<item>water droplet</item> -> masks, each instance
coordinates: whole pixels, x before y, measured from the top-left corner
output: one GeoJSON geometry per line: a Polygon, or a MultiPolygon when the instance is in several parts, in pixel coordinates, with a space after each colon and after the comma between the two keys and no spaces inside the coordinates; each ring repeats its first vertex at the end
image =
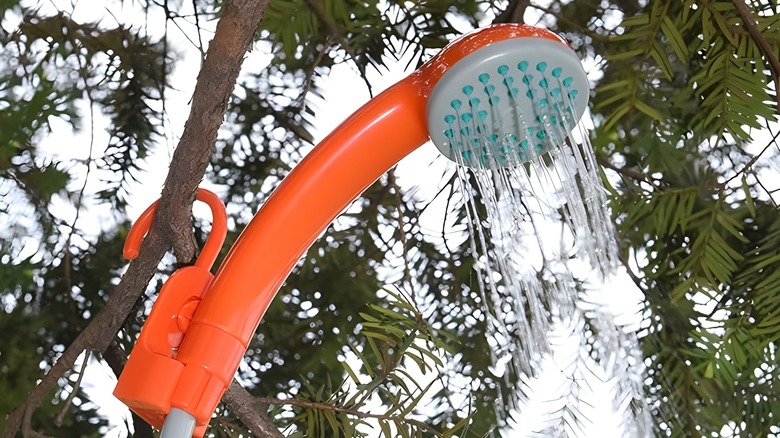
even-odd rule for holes
{"type": "Polygon", "coordinates": [[[545,71],[547,67],[547,63],[545,62],[539,62],[536,66],[536,70],[540,72],[544,72],[545,71]]]}
{"type": "Polygon", "coordinates": [[[490,76],[486,73],[483,73],[478,76],[478,79],[481,83],[486,84],[489,80],[490,76]]]}
{"type": "Polygon", "coordinates": [[[456,99],[452,101],[451,102],[451,107],[456,110],[459,110],[462,105],[462,103],[460,100],[456,99]]]}
{"type": "Polygon", "coordinates": [[[471,121],[473,118],[472,114],[470,113],[465,113],[461,115],[461,119],[465,122],[467,123],[471,121]]]}
{"type": "Polygon", "coordinates": [[[456,117],[454,115],[450,114],[449,114],[444,117],[444,119],[445,123],[450,124],[454,123],[456,121],[456,117]]]}
{"type": "Polygon", "coordinates": [[[506,65],[500,65],[497,70],[499,74],[504,75],[506,75],[509,69],[510,68],[506,65]]]}
{"type": "Polygon", "coordinates": [[[528,67],[528,62],[525,61],[521,61],[517,66],[520,71],[526,71],[528,67]]]}
{"type": "Polygon", "coordinates": [[[448,129],[443,131],[444,136],[450,138],[451,140],[454,136],[454,133],[452,129],[448,129]]]}
{"type": "Polygon", "coordinates": [[[474,89],[473,86],[469,85],[467,85],[462,88],[462,92],[466,95],[471,95],[474,89]]]}
{"type": "Polygon", "coordinates": [[[553,77],[557,78],[561,76],[562,72],[562,69],[559,67],[557,67],[553,69],[551,73],[553,77]]]}
{"type": "Polygon", "coordinates": [[[543,88],[543,89],[547,89],[549,86],[547,79],[543,79],[539,82],[539,86],[543,88]]]}
{"type": "Polygon", "coordinates": [[[572,85],[573,81],[573,78],[571,77],[565,77],[562,82],[565,87],[568,88],[572,85]]]}

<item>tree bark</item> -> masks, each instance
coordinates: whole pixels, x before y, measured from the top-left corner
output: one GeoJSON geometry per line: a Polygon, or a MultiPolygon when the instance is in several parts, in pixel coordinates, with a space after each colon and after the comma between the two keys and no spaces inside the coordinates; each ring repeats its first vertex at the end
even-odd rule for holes
{"type": "Polygon", "coordinates": [[[237,381],[233,381],[223,397],[223,401],[238,418],[247,426],[251,429],[254,434],[260,437],[271,438],[283,438],[284,436],[268,417],[266,413],[260,409],[261,407],[260,403],[240,385],[237,381]]]}

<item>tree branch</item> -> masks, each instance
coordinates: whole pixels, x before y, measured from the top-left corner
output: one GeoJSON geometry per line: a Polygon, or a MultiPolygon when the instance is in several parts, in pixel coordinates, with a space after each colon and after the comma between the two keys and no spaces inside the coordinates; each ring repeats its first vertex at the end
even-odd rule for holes
{"type": "Polygon", "coordinates": [[[775,94],[777,110],[780,114],[780,61],[776,55],[772,46],[763,35],[757,25],[756,20],[747,4],[742,0],[732,0],[733,5],[741,17],[749,33],[758,46],[768,63],[772,74],[775,85],[775,94]]]}
{"type": "Polygon", "coordinates": [[[495,17],[492,24],[505,23],[516,23],[525,24],[524,17],[525,12],[530,5],[530,0],[511,0],[503,12],[495,17]]]}
{"type": "Polygon", "coordinates": [[[90,350],[86,350],[83,361],[76,380],[74,383],[72,390],[66,399],[60,412],[55,418],[54,424],[58,427],[61,427],[63,420],[79,391],[91,354],[90,350]]]}
{"type": "Polygon", "coordinates": [[[223,401],[236,416],[257,436],[269,438],[283,438],[284,436],[263,411],[258,408],[258,401],[250,394],[234,379],[223,397],[223,401]]]}
{"type": "Polygon", "coordinates": [[[190,115],[175,153],[162,191],[161,200],[156,217],[148,234],[142,243],[139,257],[132,261],[124,275],[104,307],[63,353],[55,364],[30,393],[25,403],[7,416],[3,438],[13,438],[21,428],[28,430],[32,414],[65,373],[72,368],[76,359],[86,349],[102,352],[107,348],[147,286],[165,252],[172,246],[180,251],[189,247],[192,238],[191,208],[197,188],[207,167],[225,111],[243,61],[269,0],[234,0],[224,2],[222,15],[198,77],[193,96],[190,115]]]}
{"type": "Polygon", "coordinates": [[[773,136],[768,142],[766,146],[756,155],[751,158],[745,165],[730,178],[720,185],[721,187],[725,187],[734,180],[742,174],[746,172],[752,168],[752,167],[760,158],[772,145],[776,144],[777,140],[780,135],[780,131],[779,131],[773,135],[773,136]]]}

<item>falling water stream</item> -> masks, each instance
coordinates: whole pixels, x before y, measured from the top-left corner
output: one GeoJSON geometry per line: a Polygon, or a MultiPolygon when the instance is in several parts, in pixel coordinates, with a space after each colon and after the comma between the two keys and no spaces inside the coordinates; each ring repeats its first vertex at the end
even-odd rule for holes
{"type": "Polygon", "coordinates": [[[613,225],[607,209],[606,194],[585,127],[572,121],[573,108],[555,105],[536,106],[537,115],[531,124],[519,114],[512,134],[480,135],[489,130],[475,122],[451,143],[460,166],[456,166],[469,223],[471,246],[477,260],[478,281],[486,316],[495,374],[535,376],[544,358],[552,354],[551,334],[555,325],[577,326],[575,335],[585,338],[585,315],[590,319],[591,342],[608,378],[614,382],[615,394],[614,410],[624,413],[623,426],[627,436],[644,437],[651,432],[650,419],[643,406],[642,361],[636,336],[615,324],[610,312],[581,306],[581,297],[587,286],[579,287],[569,267],[572,262],[584,264],[592,274],[585,281],[598,283],[608,281],[617,264],[613,225]],[[470,158],[478,156],[481,164],[476,167],[470,158]]]}

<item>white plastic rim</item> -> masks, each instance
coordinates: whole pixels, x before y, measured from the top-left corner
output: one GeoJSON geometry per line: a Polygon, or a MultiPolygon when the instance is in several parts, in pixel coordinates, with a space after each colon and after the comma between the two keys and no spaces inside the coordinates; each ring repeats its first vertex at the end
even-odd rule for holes
{"type": "Polygon", "coordinates": [[[566,45],[545,38],[521,37],[492,43],[463,58],[444,74],[431,92],[427,109],[429,137],[443,154],[452,160],[471,167],[508,166],[520,164],[561,145],[583,114],[589,98],[589,87],[586,74],[575,52],[566,45]]]}

